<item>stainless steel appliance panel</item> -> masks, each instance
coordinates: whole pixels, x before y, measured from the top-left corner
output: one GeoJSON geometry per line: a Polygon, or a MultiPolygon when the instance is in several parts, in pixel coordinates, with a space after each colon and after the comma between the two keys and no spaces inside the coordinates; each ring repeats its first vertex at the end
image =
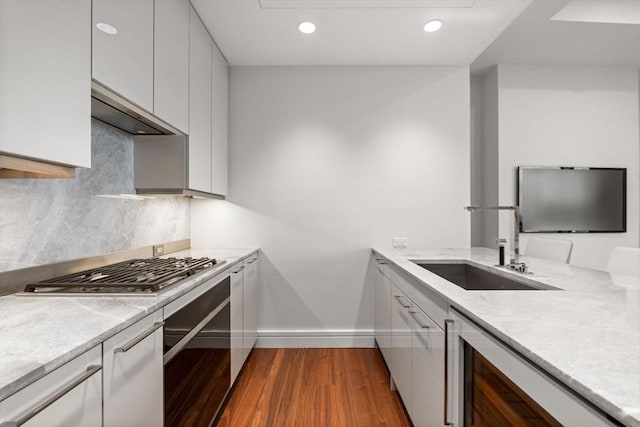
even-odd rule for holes
{"type": "Polygon", "coordinates": [[[164,373],[165,413],[165,426],[200,426],[207,427],[212,424],[219,413],[229,390],[231,381],[230,362],[230,279],[227,277],[204,294],[169,317],[165,319],[164,338],[165,368],[164,373]]]}

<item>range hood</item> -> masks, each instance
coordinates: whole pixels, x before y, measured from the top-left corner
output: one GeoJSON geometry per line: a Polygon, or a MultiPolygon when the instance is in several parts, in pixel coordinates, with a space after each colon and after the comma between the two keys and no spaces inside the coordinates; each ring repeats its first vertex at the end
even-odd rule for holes
{"type": "Polygon", "coordinates": [[[102,85],[96,81],[92,79],[91,97],[91,115],[96,119],[133,135],[181,135],[184,133],[150,113],[134,104],[130,101],[102,85]]]}
{"type": "Polygon", "coordinates": [[[117,128],[134,136],[134,169],[136,194],[158,196],[184,196],[223,199],[226,197],[217,194],[193,189],[189,187],[189,171],[188,136],[169,124],[95,81],[92,81],[92,117],[117,128]]]}
{"type": "Polygon", "coordinates": [[[189,166],[188,135],[139,135],[134,137],[134,183],[137,194],[158,196],[177,195],[206,198],[225,199],[224,196],[191,188],[189,178],[189,166]]]}

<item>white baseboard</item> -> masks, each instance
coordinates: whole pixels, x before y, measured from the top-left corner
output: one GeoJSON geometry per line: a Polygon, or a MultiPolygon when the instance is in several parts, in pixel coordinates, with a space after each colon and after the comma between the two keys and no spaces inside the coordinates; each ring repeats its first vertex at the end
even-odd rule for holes
{"type": "Polygon", "coordinates": [[[258,336],[256,347],[261,348],[371,348],[375,346],[373,330],[262,330],[258,332],[258,336]]]}

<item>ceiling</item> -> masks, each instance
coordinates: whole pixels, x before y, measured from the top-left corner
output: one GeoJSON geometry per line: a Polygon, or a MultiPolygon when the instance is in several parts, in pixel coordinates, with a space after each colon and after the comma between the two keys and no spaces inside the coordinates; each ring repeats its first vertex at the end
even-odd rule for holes
{"type": "Polygon", "coordinates": [[[191,0],[230,65],[471,65],[472,72],[480,74],[496,63],[622,67],[640,68],[640,0],[191,0]],[[444,28],[434,33],[423,32],[423,24],[432,19],[444,20],[444,28]],[[301,34],[296,28],[299,23],[307,20],[316,23],[317,31],[310,35],[301,34]]]}
{"type": "Polygon", "coordinates": [[[527,6],[531,0],[191,0],[230,65],[469,65],[527,6]],[[444,27],[436,33],[426,33],[422,26],[431,19],[444,20],[444,27]],[[301,34],[296,28],[299,23],[307,20],[316,23],[317,31],[310,35],[301,34]]]}
{"type": "Polygon", "coordinates": [[[495,63],[613,67],[623,67],[640,68],[640,25],[634,25],[633,22],[640,22],[640,0],[535,0],[472,64],[472,72],[481,73],[495,63]]]}

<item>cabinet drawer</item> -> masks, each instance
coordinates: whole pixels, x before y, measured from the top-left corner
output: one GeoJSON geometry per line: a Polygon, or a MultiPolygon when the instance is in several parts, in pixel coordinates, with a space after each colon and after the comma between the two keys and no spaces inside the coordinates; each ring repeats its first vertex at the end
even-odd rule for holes
{"type": "Polygon", "coordinates": [[[159,426],[163,424],[163,344],[162,311],[159,310],[130,326],[103,343],[104,381],[104,427],[130,427],[159,426]]]}
{"type": "Polygon", "coordinates": [[[102,426],[102,369],[101,346],[99,345],[72,360],[29,386],[0,402],[0,425],[21,425],[33,427],[41,426],[46,427],[65,427],[69,426],[88,427],[102,426]]]}
{"type": "Polygon", "coordinates": [[[230,320],[231,348],[230,352],[231,376],[231,383],[233,384],[241,369],[243,362],[243,280],[244,266],[239,264],[234,267],[231,272],[230,296],[231,312],[230,320]]]}
{"type": "Polygon", "coordinates": [[[444,300],[415,279],[410,278],[394,267],[391,271],[391,281],[401,290],[425,313],[432,319],[433,319],[440,328],[444,329],[445,320],[447,317],[448,305],[444,300]]]}
{"type": "Polygon", "coordinates": [[[397,287],[392,284],[391,317],[391,323],[392,327],[391,336],[391,358],[390,371],[399,393],[409,413],[411,413],[412,391],[412,367],[411,362],[412,352],[411,348],[412,332],[412,321],[410,314],[413,304],[411,300],[397,287]]]}

